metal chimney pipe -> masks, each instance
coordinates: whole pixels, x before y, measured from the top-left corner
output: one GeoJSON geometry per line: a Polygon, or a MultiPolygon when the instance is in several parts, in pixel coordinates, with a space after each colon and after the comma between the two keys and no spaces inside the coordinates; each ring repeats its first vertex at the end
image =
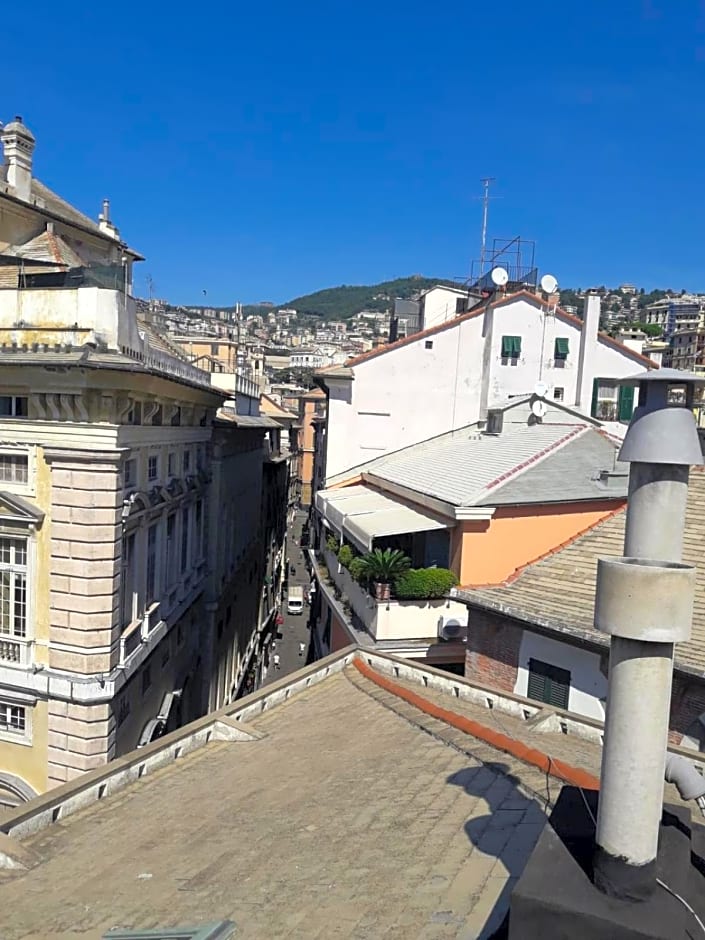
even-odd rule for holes
{"type": "Polygon", "coordinates": [[[658,837],[661,818],[672,679],[674,643],[689,639],[691,629],[695,568],[680,563],[686,511],[689,466],[704,463],[692,410],[671,403],[670,390],[675,386],[688,386],[685,403],[692,401],[692,387],[704,383],[701,377],[674,370],[660,370],[638,375],[627,382],[640,387],[639,402],[623,444],[619,459],[631,463],[624,558],[599,560],[595,607],[595,627],[612,635],[594,867],[595,885],[610,896],[642,901],[655,890],[658,837]]]}

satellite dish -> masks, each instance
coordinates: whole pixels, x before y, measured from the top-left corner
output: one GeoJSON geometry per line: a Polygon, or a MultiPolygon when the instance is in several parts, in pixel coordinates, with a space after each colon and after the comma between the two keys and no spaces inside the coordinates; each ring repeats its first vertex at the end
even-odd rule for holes
{"type": "Polygon", "coordinates": [[[498,287],[503,287],[508,283],[509,277],[507,270],[503,267],[497,266],[491,270],[490,277],[493,283],[498,287]]]}
{"type": "Polygon", "coordinates": [[[535,387],[534,392],[537,397],[544,398],[548,392],[548,385],[543,382],[538,382],[535,387]]]}
{"type": "Polygon", "coordinates": [[[547,407],[546,402],[541,399],[536,399],[531,406],[531,411],[534,416],[538,418],[542,418],[546,415],[547,407]]]}
{"type": "Polygon", "coordinates": [[[547,294],[553,294],[556,290],[558,286],[557,278],[550,274],[546,274],[541,277],[540,284],[542,290],[547,294]]]}

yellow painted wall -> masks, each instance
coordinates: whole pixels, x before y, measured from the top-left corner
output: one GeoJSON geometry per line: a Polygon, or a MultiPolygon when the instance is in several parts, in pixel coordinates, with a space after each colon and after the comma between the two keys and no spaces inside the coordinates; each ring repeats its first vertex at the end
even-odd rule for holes
{"type": "Polygon", "coordinates": [[[579,503],[497,509],[490,521],[469,521],[457,526],[451,541],[451,566],[458,576],[462,585],[498,584],[506,580],[518,569],[536,560],[597,523],[625,504],[625,500],[605,500],[587,504],[579,503]]]}
{"type": "Polygon", "coordinates": [[[35,707],[30,709],[32,725],[32,745],[8,742],[0,739],[0,770],[5,773],[12,774],[20,778],[28,784],[38,793],[47,791],[48,747],[47,738],[48,718],[47,703],[39,700],[35,707]]]}

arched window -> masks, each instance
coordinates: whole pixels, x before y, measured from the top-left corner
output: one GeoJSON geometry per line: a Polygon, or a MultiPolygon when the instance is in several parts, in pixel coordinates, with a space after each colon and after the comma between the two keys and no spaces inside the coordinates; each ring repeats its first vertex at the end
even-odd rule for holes
{"type": "Polygon", "coordinates": [[[0,772],[0,809],[13,808],[18,806],[34,798],[37,794],[32,787],[19,777],[13,774],[4,772],[0,772]]]}

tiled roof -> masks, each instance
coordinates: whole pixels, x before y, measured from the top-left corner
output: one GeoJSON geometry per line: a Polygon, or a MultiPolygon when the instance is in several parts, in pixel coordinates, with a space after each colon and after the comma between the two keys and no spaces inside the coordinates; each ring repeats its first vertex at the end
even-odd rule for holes
{"type": "Polygon", "coordinates": [[[92,230],[102,237],[107,237],[101,231],[97,222],[81,212],[37,179],[32,177],[31,186],[31,200],[40,208],[44,208],[53,214],[69,222],[92,230]]]}
{"type": "Polygon", "coordinates": [[[137,319],[139,330],[146,334],[150,348],[158,350],[167,354],[184,362],[190,362],[189,357],[185,353],[181,346],[171,341],[169,337],[161,332],[151,323],[150,323],[138,314],[137,319]]]}
{"type": "MultiPolygon", "coordinates": [[[[468,320],[482,315],[488,305],[496,308],[521,299],[540,306],[544,304],[541,298],[526,290],[521,291],[501,297],[490,304],[482,303],[470,311],[427,329],[398,340],[393,343],[378,347],[349,360],[345,363],[345,367],[353,367],[371,359],[456,326],[468,320]]],[[[597,337],[600,341],[617,349],[626,356],[650,369],[656,367],[653,361],[629,348],[604,332],[599,332],[597,337]]],[[[555,311],[556,315],[582,330],[583,320],[557,307],[555,311]]]]}
{"type": "Polygon", "coordinates": [[[375,481],[386,481],[457,506],[493,506],[519,503],[560,502],[626,497],[626,480],[622,489],[607,491],[592,480],[598,470],[611,470],[615,461],[615,446],[596,430],[583,424],[544,423],[531,426],[520,424],[508,427],[499,435],[482,434],[473,428],[445,435],[380,458],[366,465],[362,474],[375,481]]]}
{"type": "Polygon", "coordinates": [[[84,262],[75,251],[60,234],[46,230],[23,244],[10,247],[5,250],[5,254],[11,255],[31,261],[38,261],[47,262],[71,268],[83,266],[84,262]]]}
{"type": "MultiPolygon", "coordinates": [[[[462,598],[474,605],[500,611],[514,619],[566,632],[573,631],[604,643],[608,638],[594,630],[593,618],[597,560],[601,556],[621,556],[623,552],[625,512],[619,511],[560,549],[516,572],[505,585],[483,588],[464,587],[460,590],[462,598]]],[[[705,672],[705,567],[702,563],[705,540],[705,471],[696,469],[691,470],[682,561],[697,566],[697,573],[692,640],[676,645],[676,661],[701,672],[705,672]]]]}

